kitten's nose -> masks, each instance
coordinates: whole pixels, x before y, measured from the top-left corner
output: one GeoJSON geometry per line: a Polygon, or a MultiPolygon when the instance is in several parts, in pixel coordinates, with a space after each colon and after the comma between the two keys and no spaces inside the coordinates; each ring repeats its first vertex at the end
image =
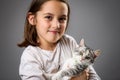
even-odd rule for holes
{"type": "Polygon", "coordinates": [[[80,59],[83,60],[85,60],[85,58],[80,59]]]}

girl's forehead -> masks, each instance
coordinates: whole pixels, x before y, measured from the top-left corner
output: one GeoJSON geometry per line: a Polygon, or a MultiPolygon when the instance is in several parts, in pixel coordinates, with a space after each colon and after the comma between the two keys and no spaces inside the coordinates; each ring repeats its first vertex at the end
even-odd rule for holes
{"type": "Polygon", "coordinates": [[[53,0],[52,0],[45,2],[41,7],[40,11],[41,11],[45,13],[62,13],[67,14],[68,12],[68,8],[67,4],[64,3],[59,1],[53,0]]]}
{"type": "Polygon", "coordinates": [[[61,7],[59,6],[63,7],[61,6],[67,6],[67,4],[63,2],[55,0],[51,0],[47,1],[41,5],[45,7],[46,6],[52,6],[50,7],[54,6],[57,7],[57,6],[61,7]]]}

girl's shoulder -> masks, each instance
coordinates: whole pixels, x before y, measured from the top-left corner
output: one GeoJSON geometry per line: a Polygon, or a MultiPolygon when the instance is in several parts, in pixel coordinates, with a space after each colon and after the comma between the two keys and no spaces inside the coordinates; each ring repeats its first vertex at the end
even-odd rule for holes
{"type": "Polygon", "coordinates": [[[75,39],[71,36],[67,34],[64,34],[62,38],[64,40],[71,41],[75,41],[75,39]]]}
{"type": "Polygon", "coordinates": [[[36,46],[35,46],[30,45],[26,47],[23,52],[22,56],[34,56],[39,53],[36,46]]]}
{"type": "Polygon", "coordinates": [[[72,43],[76,43],[76,40],[71,36],[67,34],[64,34],[61,39],[61,42],[65,42],[69,44],[72,43]]]}
{"type": "Polygon", "coordinates": [[[60,43],[67,46],[72,47],[78,46],[77,45],[77,43],[75,39],[71,36],[67,34],[64,34],[60,40],[60,43]]]}
{"type": "Polygon", "coordinates": [[[30,45],[28,46],[24,49],[25,53],[27,51],[32,52],[36,51],[36,48],[38,47],[30,45]]]}

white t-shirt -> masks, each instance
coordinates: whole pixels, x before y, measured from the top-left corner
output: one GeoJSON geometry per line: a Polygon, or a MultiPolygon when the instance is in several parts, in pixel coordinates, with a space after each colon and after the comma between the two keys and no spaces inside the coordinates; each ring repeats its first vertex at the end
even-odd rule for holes
{"type": "MultiPolygon", "coordinates": [[[[29,46],[25,48],[21,57],[21,59],[19,71],[20,76],[22,79],[23,80],[46,80],[43,74],[46,73],[54,73],[58,71],[62,66],[63,64],[66,60],[67,59],[72,57],[72,50],[76,47],[78,46],[75,40],[75,39],[68,35],[63,35],[63,36],[59,41],[55,49],[53,50],[55,51],[49,51],[41,49],[41,48],[29,45],[29,46]]],[[[99,76],[96,73],[92,66],[90,68],[90,80],[100,80],[99,76]]]]}

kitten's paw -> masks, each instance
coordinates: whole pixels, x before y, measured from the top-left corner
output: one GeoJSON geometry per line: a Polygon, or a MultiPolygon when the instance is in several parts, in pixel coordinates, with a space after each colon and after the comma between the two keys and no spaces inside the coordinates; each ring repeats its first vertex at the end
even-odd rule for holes
{"type": "Polygon", "coordinates": [[[52,80],[62,80],[62,77],[59,75],[55,74],[52,78],[52,80]]]}

